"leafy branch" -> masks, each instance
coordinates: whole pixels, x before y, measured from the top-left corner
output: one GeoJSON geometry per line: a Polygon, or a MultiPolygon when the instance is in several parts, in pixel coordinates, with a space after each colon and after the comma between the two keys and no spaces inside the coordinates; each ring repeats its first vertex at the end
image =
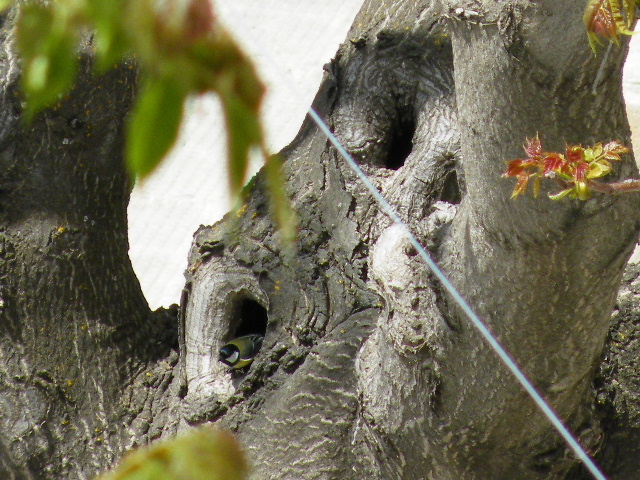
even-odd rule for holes
{"type": "MultiPolygon", "coordinates": [[[[19,10],[16,31],[16,43],[22,66],[22,87],[26,100],[25,113],[28,119],[44,108],[55,105],[71,88],[79,70],[79,45],[89,45],[98,74],[121,63],[135,63],[141,72],[141,86],[127,124],[126,160],[130,172],[137,177],[144,177],[154,170],[176,141],[184,114],[184,104],[189,96],[209,92],[217,94],[222,105],[227,133],[229,182],[232,195],[239,193],[244,183],[252,148],[261,152],[268,158],[259,112],[265,90],[251,62],[216,18],[209,0],[104,0],[59,0],[44,2],[40,0],[0,0],[0,11],[12,5],[19,10]]],[[[276,159],[268,160],[268,182],[272,210],[285,238],[293,238],[295,231],[294,215],[284,192],[284,182],[276,159]]]]}
{"type": "Polygon", "coordinates": [[[230,156],[230,183],[235,192],[241,188],[248,162],[248,152],[253,147],[260,147],[263,138],[258,114],[264,90],[252,64],[217,20],[208,0],[196,0],[157,2],[153,0],[61,0],[50,2],[31,0],[19,6],[16,35],[18,51],[23,67],[22,87],[27,99],[26,112],[29,117],[44,108],[55,104],[72,86],[78,71],[78,45],[89,36],[98,72],[104,71],[125,60],[134,57],[142,72],[142,86],[128,125],[127,161],[131,171],[138,176],[145,176],[154,169],[176,140],[183,113],[183,105],[188,95],[212,92],[219,96],[225,113],[230,156]]]}
{"type": "MultiPolygon", "coordinates": [[[[533,193],[536,198],[540,193],[542,179],[553,180],[561,190],[554,194],[549,194],[550,199],[559,200],[565,197],[587,200],[595,192],[606,194],[640,191],[640,179],[630,179],[620,182],[604,183],[597,180],[608,175],[613,169],[612,162],[621,160],[621,155],[629,152],[629,149],[618,141],[612,141],[606,144],[598,143],[594,147],[584,148],[580,145],[567,146],[565,153],[549,152],[543,151],[538,135],[532,139],[528,139],[524,150],[528,157],[507,162],[507,169],[501,176],[506,177],[513,177],[517,179],[511,198],[515,198],[527,191],[529,184],[533,183],[533,193]]],[[[589,0],[583,18],[587,30],[589,42],[594,54],[597,54],[597,47],[602,44],[601,37],[619,45],[619,35],[634,35],[633,27],[636,19],[636,7],[640,5],[640,0],[589,0]]]]}
{"type": "Polygon", "coordinates": [[[637,6],[640,6],[640,0],[621,0],[622,6],[619,0],[590,0],[586,8],[583,19],[586,26],[589,40],[592,50],[596,55],[598,45],[602,45],[600,38],[607,39],[619,45],[619,35],[631,35],[635,33],[632,30],[636,17],[635,11],[637,6]]]}
{"type": "Polygon", "coordinates": [[[524,148],[527,158],[513,160],[508,162],[507,170],[503,173],[502,177],[515,177],[517,181],[511,198],[515,198],[527,191],[529,183],[533,183],[533,191],[535,198],[539,195],[542,179],[552,179],[561,189],[558,193],[550,194],[549,198],[559,200],[567,196],[583,200],[589,199],[593,191],[608,194],[635,191],[640,191],[640,180],[626,180],[621,182],[605,183],[596,180],[609,174],[613,169],[612,162],[621,160],[621,155],[629,152],[629,149],[616,140],[605,144],[599,143],[592,147],[586,149],[579,145],[567,146],[564,154],[544,151],[538,136],[532,139],[527,139],[527,143],[524,148]]]}

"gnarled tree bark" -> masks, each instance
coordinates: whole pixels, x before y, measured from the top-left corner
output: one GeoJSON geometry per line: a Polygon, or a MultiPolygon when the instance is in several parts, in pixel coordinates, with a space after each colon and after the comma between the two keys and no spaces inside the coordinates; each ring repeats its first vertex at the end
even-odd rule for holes
{"type": "MultiPolygon", "coordinates": [[[[398,2],[389,10],[380,2],[366,2],[337,58],[329,66],[315,104],[335,133],[447,271],[453,281],[591,453],[601,450],[603,437],[593,384],[609,327],[609,319],[621,273],[638,233],[637,197],[598,197],[583,203],[527,198],[509,201],[512,185],[500,178],[505,160],[520,157],[524,139],[539,134],[549,149],[562,149],[564,144],[629,139],[619,75],[625,52],[617,49],[604,65],[588,49],[581,20],[584,1],[474,5],[398,2]],[[595,87],[597,69],[604,68],[604,76],[595,87]]],[[[558,478],[576,474],[576,461],[540,413],[435,282],[410,245],[372,201],[318,131],[308,123],[286,153],[293,202],[300,214],[303,239],[294,260],[305,263],[291,271],[291,259],[267,269],[238,239],[255,236],[261,207],[252,195],[246,206],[240,228],[224,234],[220,226],[213,229],[217,252],[207,262],[228,262],[230,256],[254,271],[269,299],[269,319],[265,349],[278,352],[306,345],[297,332],[303,324],[313,336],[306,362],[295,373],[273,371],[273,357],[261,357],[238,386],[265,382],[260,371],[266,367],[272,387],[241,395],[252,400],[217,404],[212,419],[237,429],[257,465],[258,478],[328,478],[355,475],[360,478],[558,478]],[[354,302],[352,297],[363,285],[381,299],[372,303],[354,302]],[[336,337],[359,352],[347,358],[331,351],[336,337]],[[324,305],[354,306],[339,317],[320,311],[324,305]],[[265,395],[257,416],[248,405],[265,395]],[[326,265],[330,275],[325,281],[316,271],[326,265]],[[279,284],[293,293],[279,300],[279,284]],[[364,338],[359,328],[364,316],[369,326],[364,338]],[[333,284],[337,275],[345,287],[337,290],[333,284]],[[295,444],[281,442],[282,437],[295,439],[295,444]],[[325,288],[307,289],[318,282],[325,288]]],[[[637,173],[629,157],[617,174],[623,178],[637,173]]],[[[200,262],[210,240],[203,240],[191,264],[200,262]]],[[[213,353],[225,338],[203,340],[213,353]]],[[[252,242],[270,239],[261,235],[252,242]]]]}
{"type": "MultiPolygon", "coordinates": [[[[126,64],[97,79],[85,71],[69,98],[25,128],[18,118],[19,105],[14,94],[18,70],[6,36],[1,150],[3,188],[1,286],[0,468],[3,478],[88,478],[109,466],[126,449],[207,421],[236,430],[253,466],[253,478],[316,479],[541,479],[586,478],[574,457],[436,281],[413,249],[310,120],[280,155],[300,227],[296,245],[283,246],[270,219],[264,179],[259,174],[246,189],[242,207],[217,224],[197,231],[191,252],[178,323],[173,311],[149,313],[126,256],[126,208],[128,186],[121,159],[121,125],[133,94],[136,72],[126,64]],[[262,350],[248,369],[230,371],[216,359],[218,350],[229,338],[250,333],[266,334],[262,350]]],[[[581,21],[585,0],[440,2],[367,0],[326,73],[313,105],[568,425],[613,479],[639,479],[638,368],[634,368],[637,271],[631,269],[609,328],[623,268],[638,235],[638,196],[597,196],[585,202],[524,198],[509,200],[513,184],[500,178],[506,160],[520,157],[523,140],[538,133],[548,149],[561,150],[565,144],[630,139],[619,82],[626,48],[614,48],[604,62],[591,54],[581,21]]],[[[621,179],[638,173],[629,155],[616,172],[621,179]]]]}

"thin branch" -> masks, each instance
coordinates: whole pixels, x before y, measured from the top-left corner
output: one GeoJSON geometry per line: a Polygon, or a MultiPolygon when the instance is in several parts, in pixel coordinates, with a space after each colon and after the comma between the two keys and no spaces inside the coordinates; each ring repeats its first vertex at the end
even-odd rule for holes
{"type": "Polygon", "coordinates": [[[640,192],[640,179],[628,179],[620,182],[604,183],[593,180],[589,182],[589,186],[592,190],[600,193],[609,194],[636,192],[640,192]]]}

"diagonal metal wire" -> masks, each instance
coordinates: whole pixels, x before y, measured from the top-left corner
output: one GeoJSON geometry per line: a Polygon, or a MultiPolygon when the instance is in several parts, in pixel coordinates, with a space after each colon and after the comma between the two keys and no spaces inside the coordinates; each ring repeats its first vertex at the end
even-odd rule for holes
{"type": "Polygon", "coordinates": [[[313,108],[310,108],[308,113],[321,130],[360,179],[392,221],[401,227],[406,237],[415,248],[433,273],[467,316],[473,325],[492,348],[507,367],[512,373],[581,461],[589,470],[597,480],[607,480],[604,475],[548,404],[538,392],[509,354],[501,345],[429,255],[389,203],[375,187],[350,155],[333,134],[325,123],[313,108]]]}
{"type": "MultiPolygon", "coordinates": [[[[538,407],[584,465],[597,480],[607,480],[605,476],[553,410],[528,379],[507,351],[503,348],[484,323],[472,309],[423,247],[407,226],[401,219],[395,210],[376,188],[345,148],[314,109],[311,107],[308,111],[309,115],[347,163],[360,179],[382,209],[402,230],[405,236],[415,248],[435,276],[459,306],[474,326],[530,396],[538,407]]],[[[280,81],[298,98],[302,97],[297,86],[288,81],[286,76],[282,75],[280,81]]],[[[279,66],[279,62],[265,50],[265,54],[272,66],[279,66]]],[[[280,67],[279,71],[286,71],[280,67]]]]}

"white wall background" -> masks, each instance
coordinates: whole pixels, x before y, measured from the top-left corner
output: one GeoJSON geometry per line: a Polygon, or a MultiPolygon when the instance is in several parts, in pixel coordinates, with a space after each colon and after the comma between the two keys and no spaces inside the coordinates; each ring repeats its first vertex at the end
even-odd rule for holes
{"type": "MultiPolygon", "coordinates": [[[[129,207],[130,257],[148,301],[152,309],[179,302],[188,252],[193,234],[200,224],[213,224],[230,209],[225,168],[225,139],[219,106],[215,98],[208,97],[192,102],[189,108],[190,115],[175,149],[159,170],[134,189],[129,207]]],[[[343,40],[363,0],[214,0],[215,11],[251,56],[268,88],[263,110],[263,118],[271,151],[277,152],[292,140],[300,127],[322,78],[322,66],[330,60],[343,40]]]]}
{"type": "MultiPolygon", "coordinates": [[[[130,256],[151,309],[179,302],[187,256],[193,234],[200,224],[211,225],[231,208],[226,182],[225,157],[225,138],[218,104],[214,97],[204,97],[191,102],[188,108],[189,115],[174,151],[159,170],[133,190],[129,210],[130,256]]],[[[278,151],[295,137],[322,77],[322,66],[330,60],[343,40],[363,0],[214,0],[216,13],[234,34],[254,61],[268,90],[263,113],[269,145],[272,151],[278,151]]],[[[624,73],[625,93],[632,124],[640,127],[640,39],[636,39],[624,73]]],[[[633,141],[638,152],[640,144],[639,137],[633,141]]]]}

